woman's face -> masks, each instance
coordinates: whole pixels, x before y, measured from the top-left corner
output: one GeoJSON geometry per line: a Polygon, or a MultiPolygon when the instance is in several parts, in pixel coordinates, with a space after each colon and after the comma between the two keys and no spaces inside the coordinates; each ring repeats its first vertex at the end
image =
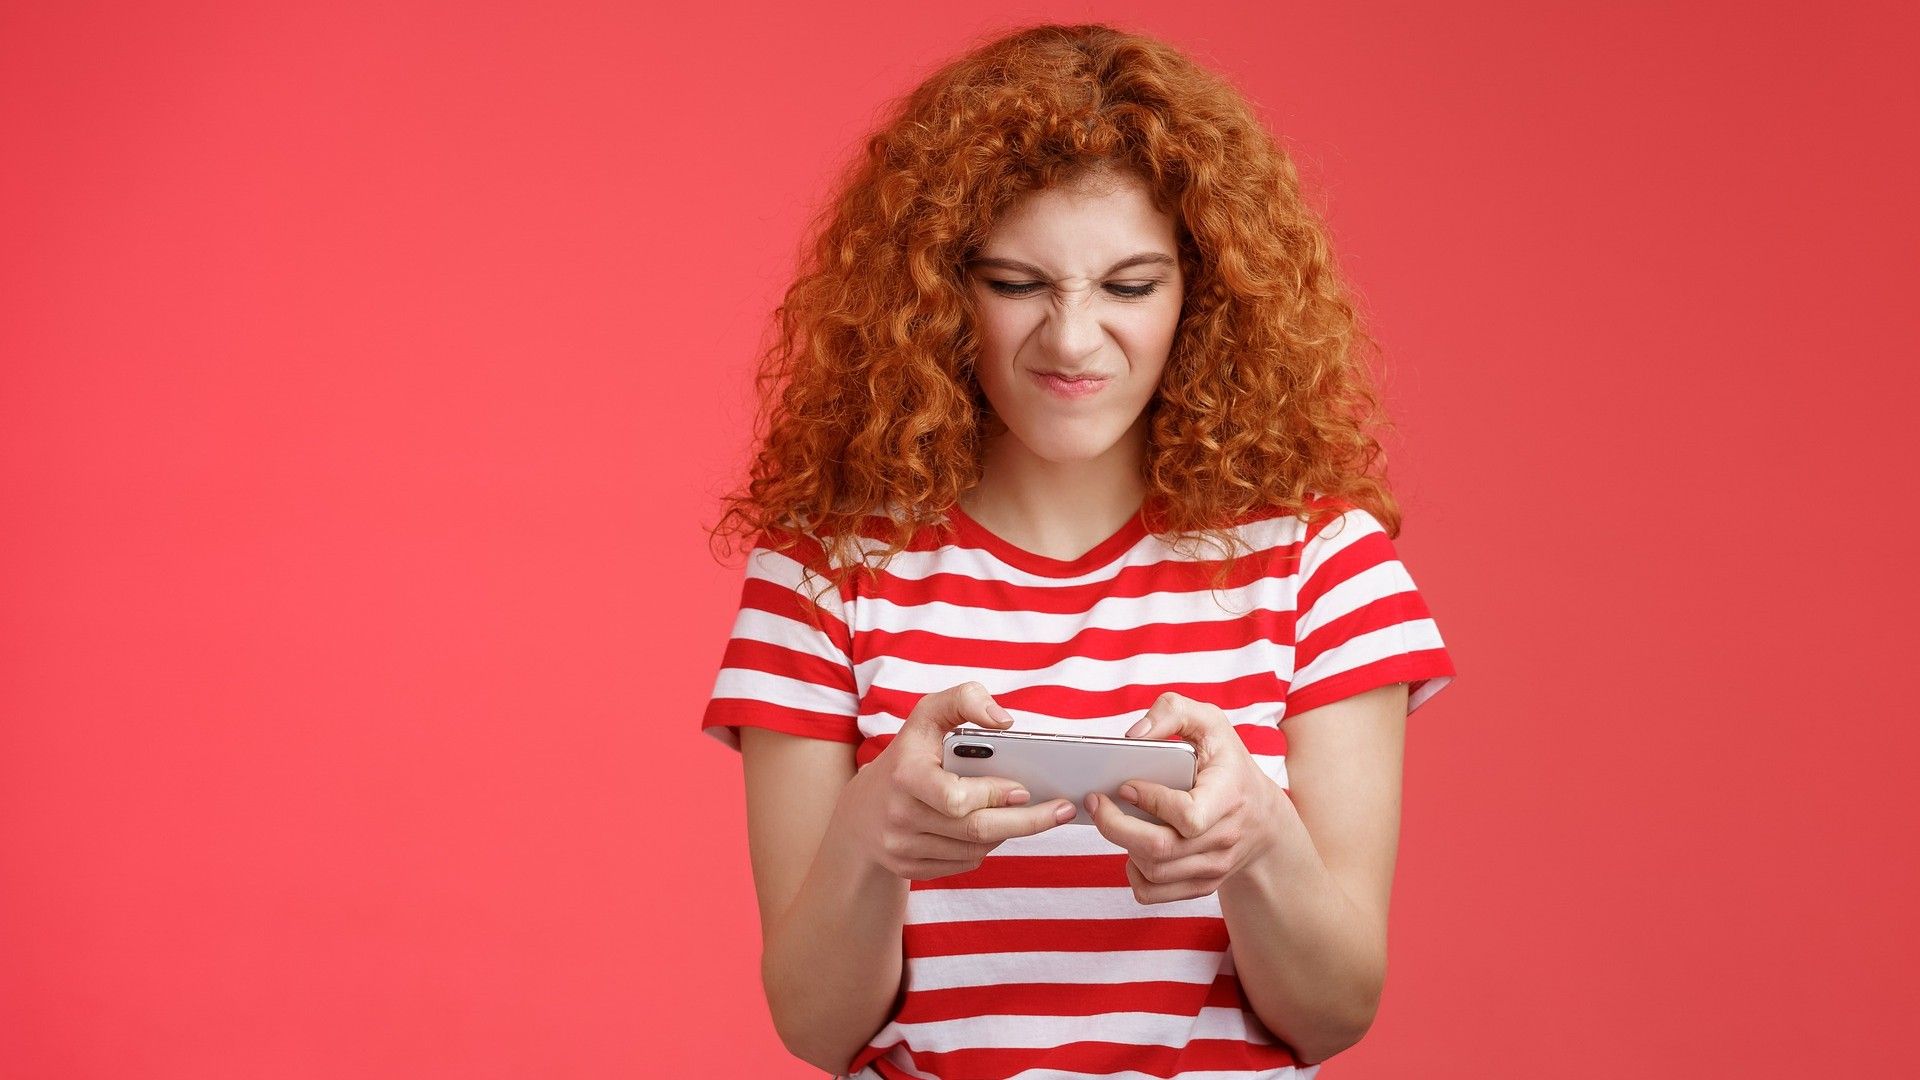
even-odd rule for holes
{"type": "Polygon", "coordinates": [[[979,352],[975,370],[985,398],[1013,436],[1037,457],[1057,462],[1090,460],[1107,452],[1132,428],[1156,393],[1174,337],[1184,297],[1173,218],[1153,207],[1145,185],[1133,177],[1108,174],[1096,183],[1029,193],[1000,220],[968,272],[976,308],[979,352]]]}

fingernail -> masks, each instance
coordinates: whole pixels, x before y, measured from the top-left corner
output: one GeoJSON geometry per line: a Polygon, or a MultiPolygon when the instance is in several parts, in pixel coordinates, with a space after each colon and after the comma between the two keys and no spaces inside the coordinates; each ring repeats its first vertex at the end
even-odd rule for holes
{"type": "Polygon", "coordinates": [[[1129,801],[1136,803],[1138,802],[1138,793],[1132,784],[1123,784],[1119,790],[1120,794],[1129,801]]]}
{"type": "Polygon", "coordinates": [[[1125,733],[1127,737],[1136,737],[1145,732],[1150,726],[1148,721],[1144,718],[1139,721],[1125,733]]]}
{"type": "Polygon", "coordinates": [[[1013,722],[1013,718],[1009,712],[996,704],[989,707],[990,714],[999,722],[1011,724],[1013,722]]]}
{"type": "Polygon", "coordinates": [[[1007,795],[1007,805],[1017,806],[1026,804],[1031,798],[1030,792],[1024,789],[1015,789],[1007,795]]]}
{"type": "Polygon", "coordinates": [[[1076,808],[1070,803],[1063,803],[1055,812],[1056,820],[1063,823],[1070,820],[1076,816],[1076,808]]]}
{"type": "Polygon", "coordinates": [[[1100,796],[1096,794],[1090,794],[1086,800],[1086,807],[1089,814],[1096,813],[1099,805],[1100,796]]]}

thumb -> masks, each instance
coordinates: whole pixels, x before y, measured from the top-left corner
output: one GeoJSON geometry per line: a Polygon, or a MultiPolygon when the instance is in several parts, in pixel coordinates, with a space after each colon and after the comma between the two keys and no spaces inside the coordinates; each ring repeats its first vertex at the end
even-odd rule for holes
{"type": "Polygon", "coordinates": [[[976,680],[922,698],[896,736],[896,740],[903,738],[913,744],[937,751],[945,735],[969,722],[997,730],[1004,730],[1013,724],[1013,716],[994,701],[984,685],[976,680]]]}

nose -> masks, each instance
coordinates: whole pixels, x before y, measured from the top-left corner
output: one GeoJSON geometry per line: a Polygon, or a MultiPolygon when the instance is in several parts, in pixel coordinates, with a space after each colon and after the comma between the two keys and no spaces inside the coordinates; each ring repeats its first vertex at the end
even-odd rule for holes
{"type": "Polygon", "coordinates": [[[1067,293],[1051,306],[1040,334],[1045,356],[1064,367],[1075,367],[1080,359],[1097,350],[1102,343],[1103,331],[1100,325],[1097,305],[1093,303],[1089,291],[1076,291],[1067,293]]]}

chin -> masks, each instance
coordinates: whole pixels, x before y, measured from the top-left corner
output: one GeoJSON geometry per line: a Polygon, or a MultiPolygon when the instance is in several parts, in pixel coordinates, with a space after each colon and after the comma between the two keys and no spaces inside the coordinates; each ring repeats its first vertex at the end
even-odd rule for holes
{"type": "Polygon", "coordinates": [[[1079,433],[1060,427],[1052,429],[1016,434],[1035,456],[1053,462],[1062,463],[1094,460],[1109,452],[1118,441],[1120,433],[1106,431],[1079,433]]]}

